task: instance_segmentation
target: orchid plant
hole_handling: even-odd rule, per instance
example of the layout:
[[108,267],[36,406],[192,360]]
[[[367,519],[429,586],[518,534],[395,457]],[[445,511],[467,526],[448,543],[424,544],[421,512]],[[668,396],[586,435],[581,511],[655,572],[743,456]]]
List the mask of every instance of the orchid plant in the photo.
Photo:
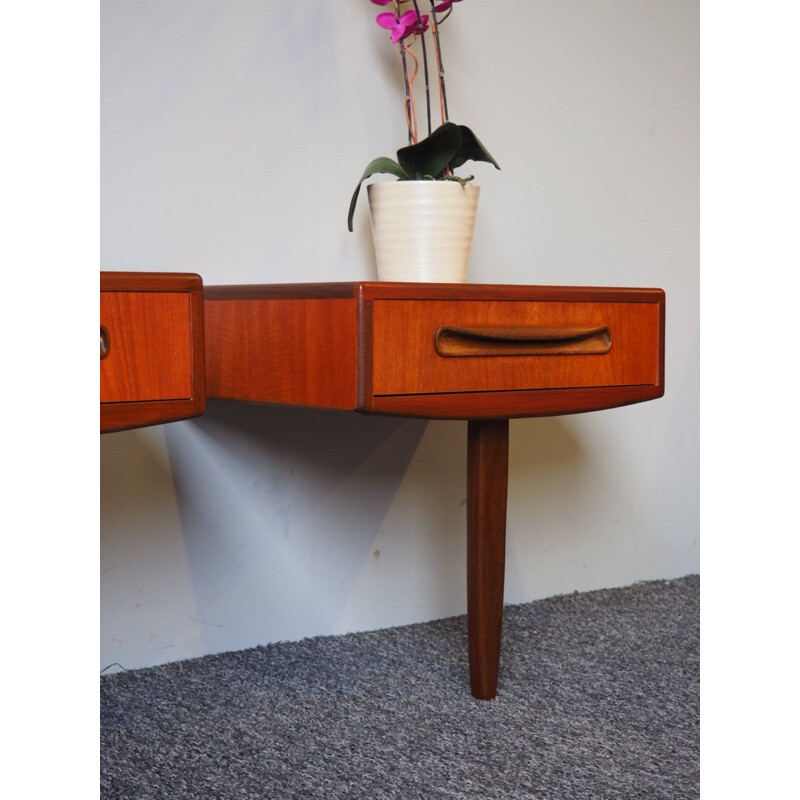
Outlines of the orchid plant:
[[[348,216],[348,229],[353,231],[353,217],[361,186],[366,179],[378,173],[390,174],[402,181],[413,180],[449,180],[464,183],[473,180],[474,176],[463,178],[455,175],[453,171],[468,161],[485,161],[500,169],[499,165],[469,128],[450,121],[448,109],[439,31],[441,26],[453,11],[453,5],[463,0],[430,0],[430,14],[421,14],[419,4],[425,0],[370,0],[375,5],[392,6],[393,10],[377,14],[377,25],[390,32],[390,42],[398,47],[402,65],[405,94],[405,115],[408,133],[408,145],[397,151],[397,160],[386,157],[376,158],[367,166],[352,196]],[[420,140],[418,134],[418,122],[414,91],[414,83],[419,70],[419,60],[413,49],[420,44],[423,67],[427,129],[427,136]],[[426,32],[432,34],[438,83],[441,124],[432,131],[431,92]]]

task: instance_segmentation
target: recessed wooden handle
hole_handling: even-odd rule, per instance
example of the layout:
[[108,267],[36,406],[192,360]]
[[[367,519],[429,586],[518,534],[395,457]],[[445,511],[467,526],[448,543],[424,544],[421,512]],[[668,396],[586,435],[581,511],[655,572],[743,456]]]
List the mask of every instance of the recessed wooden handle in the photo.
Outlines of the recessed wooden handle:
[[101,361],[106,357],[111,346],[111,343],[108,337],[108,332],[103,324],[100,327],[100,359]]
[[559,327],[537,326],[521,326],[459,327],[444,326],[437,329],[435,336],[435,348],[438,354],[446,357],[473,356],[546,355],[599,354],[609,352],[611,345],[611,335],[608,326],[565,326]]

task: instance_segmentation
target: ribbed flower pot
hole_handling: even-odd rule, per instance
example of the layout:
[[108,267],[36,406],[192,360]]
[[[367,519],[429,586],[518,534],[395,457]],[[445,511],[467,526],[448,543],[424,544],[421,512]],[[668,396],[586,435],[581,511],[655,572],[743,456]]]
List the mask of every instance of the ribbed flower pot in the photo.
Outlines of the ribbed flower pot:
[[480,188],[471,183],[463,185],[455,181],[438,181],[429,180],[387,182],[371,184],[367,187],[379,281],[465,283]]

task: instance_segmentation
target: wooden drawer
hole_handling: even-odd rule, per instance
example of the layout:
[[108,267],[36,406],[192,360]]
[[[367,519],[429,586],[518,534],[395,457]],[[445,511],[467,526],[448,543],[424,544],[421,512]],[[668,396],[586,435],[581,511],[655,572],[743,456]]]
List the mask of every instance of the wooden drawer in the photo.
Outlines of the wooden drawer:
[[191,349],[191,306],[189,293],[165,292],[101,292],[100,317],[106,340],[106,356],[100,361],[100,403],[154,400],[185,399],[192,395],[192,368]]
[[664,392],[664,292],[660,289],[422,284],[360,282],[336,284],[301,284],[208,287],[205,291],[209,396],[237,400],[358,410],[362,412],[427,418],[484,419],[565,414],[614,407],[660,397]]
[[659,306],[646,303],[377,300],[373,308],[373,395],[385,395],[570,388],[654,384],[658,382],[659,354],[653,343],[658,341]]
[[101,432],[130,428],[187,418],[203,412],[205,402],[204,375],[202,282],[199,276],[170,273],[101,273],[100,312],[101,336],[100,382]]

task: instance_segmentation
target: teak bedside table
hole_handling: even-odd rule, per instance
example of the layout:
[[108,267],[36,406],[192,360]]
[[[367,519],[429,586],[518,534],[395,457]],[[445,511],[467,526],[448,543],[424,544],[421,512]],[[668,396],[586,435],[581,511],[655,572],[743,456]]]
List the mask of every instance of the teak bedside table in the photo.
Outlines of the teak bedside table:
[[357,282],[353,283],[205,287],[206,392],[209,398],[319,407],[401,416],[468,420],[467,576],[470,680],[473,696],[486,700],[496,696],[500,652],[504,580],[509,418],[568,414],[620,406],[661,397],[664,392],[664,345],[665,295],[661,289],[594,288]]

